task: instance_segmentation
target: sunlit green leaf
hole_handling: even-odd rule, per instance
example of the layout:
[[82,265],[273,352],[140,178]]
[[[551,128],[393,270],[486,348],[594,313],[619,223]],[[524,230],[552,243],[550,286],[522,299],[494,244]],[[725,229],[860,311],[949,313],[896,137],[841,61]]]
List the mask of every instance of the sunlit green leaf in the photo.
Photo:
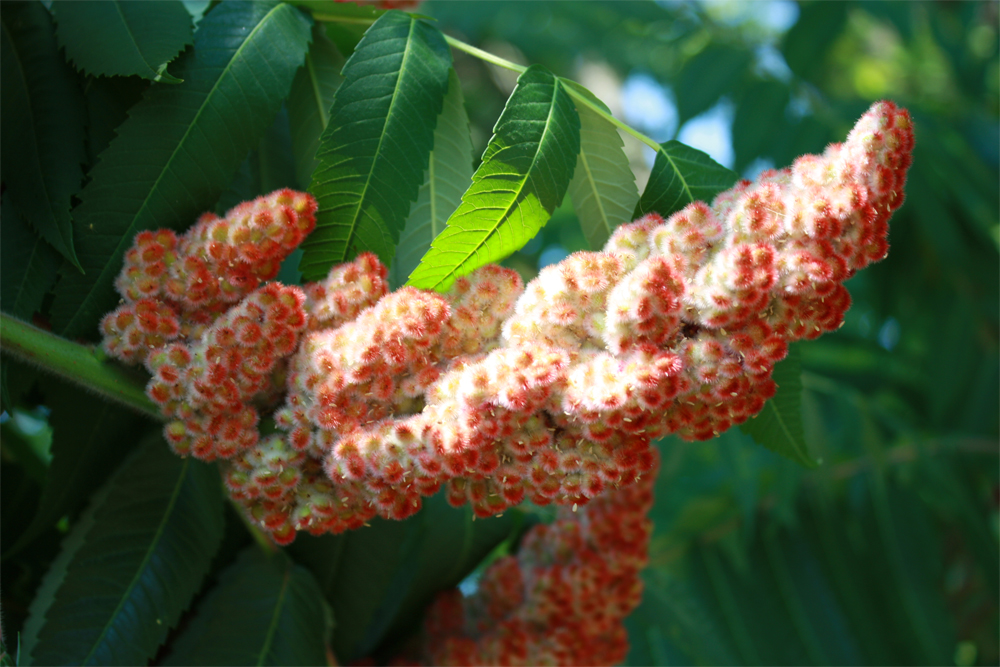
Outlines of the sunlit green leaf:
[[121,266],[121,257],[140,230],[162,227],[184,229],[211,206],[275,116],[305,55],[309,39],[310,19],[290,5],[233,1],[216,6],[200,23],[194,46],[179,59],[175,71],[184,84],[152,86],[143,101],[136,105],[93,171],[91,181],[81,194],[82,203],[73,211],[78,252],[87,275],[64,278],[57,286],[53,314],[56,329],[68,336],[92,336],[100,317],[118,302],[112,283]]
[[412,206],[390,269],[390,283],[394,286],[402,285],[430,247],[433,240],[444,228],[448,218],[460,204],[462,195],[472,179],[472,147],[468,119],[458,77],[452,69],[449,79],[449,87],[442,112],[438,119],[434,135],[434,142],[425,179]]
[[57,20],[57,36],[69,59],[82,71],[96,75],[139,76],[146,79],[155,79],[169,83],[181,82],[166,72],[166,65],[191,42],[192,22],[188,11],[180,0],[145,0],[141,2],[127,2],[120,0],[107,0],[100,2],[82,2],[70,0],[56,0],[51,4]]
[[195,615],[174,643],[164,665],[326,665],[326,645],[330,616],[317,583],[308,570],[296,564],[281,551],[268,555],[256,544],[244,550],[237,560],[221,573],[218,583],[198,606]]
[[4,101],[0,124],[4,143],[0,158],[2,177],[12,204],[24,216],[37,232],[67,259],[80,267],[75,248],[70,213],[71,198],[81,186],[84,157],[83,99],[76,76],[59,53],[49,13],[39,2],[4,3],[2,15],[0,92]]
[[462,203],[449,219],[447,227],[435,240],[420,264],[410,277],[408,284],[426,289],[445,289],[458,277],[505,256],[522,247],[547,221],[566,194],[579,152],[580,122],[571,98],[561,82],[541,66],[533,65],[519,77],[517,86],[509,98],[471,185],[463,196]]
[[62,551],[52,565],[33,604],[25,630],[23,648],[32,664],[147,664],[200,587],[222,535],[222,495],[216,469],[196,460],[176,457],[158,435],[147,441],[120,466],[67,536]]
[[390,264],[410,206],[421,184],[432,146],[434,127],[447,90],[451,56],[442,34],[431,25],[395,11],[385,14],[369,29],[343,69],[344,81],[338,89],[328,124],[317,153],[318,163],[309,190],[318,199],[317,227],[303,245],[303,257],[300,267],[305,280],[316,280],[326,275],[331,266],[349,260],[357,251],[374,251],[385,263]]

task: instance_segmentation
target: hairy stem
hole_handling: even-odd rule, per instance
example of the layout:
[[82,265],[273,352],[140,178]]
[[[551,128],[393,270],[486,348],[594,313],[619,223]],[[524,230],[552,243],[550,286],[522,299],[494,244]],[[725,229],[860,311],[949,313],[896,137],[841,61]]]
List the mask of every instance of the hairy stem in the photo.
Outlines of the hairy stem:
[[143,379],[136,374],[104,359],[103,353],[93,346],[76,343],[17,319],[5,313],[0,313],[0,352],[20,361],[31,364],[131,409],[160,421],[164,418],[153,402],[145,395]]

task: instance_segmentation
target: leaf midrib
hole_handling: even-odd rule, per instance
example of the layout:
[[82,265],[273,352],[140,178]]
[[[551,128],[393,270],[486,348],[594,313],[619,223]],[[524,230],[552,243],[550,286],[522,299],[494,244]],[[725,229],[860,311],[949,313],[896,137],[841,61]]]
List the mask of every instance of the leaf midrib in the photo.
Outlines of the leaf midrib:
[[373,159],[352,216],[350,230],[341,251],[339,261],[345,261],[351,248],[358,229],[359,218],[374,174],[381,157],[383,143],[388,133],[387,129],[393,120],[399,94],[402,87],[400,83],[407,69],[407,64],[410,58],[414,40],[413,34],[417,21],[411,17],[402,60],[396,78],[391,99]]
[[586,180],[590,183],[592,195],[605,228],[610,234],[611,228],[601,197],[598,195],[597,182],[590,168],[582,140],[579,157],[584,169]]
[[307,52],[305,60],[307,71],[310,81],[319,115],[321,126],[321,131],[325,131],[328,125],[329,119],[328,112],[324,107],[323,100],[314,64],[310,54]]
[[661,145],[661,152],[669,162],[671,167],[682,185],[683,190],[686,194],[689,200],[689,203],[695,201],[694,196],[685,178],[671,155]]
[[122,12],[120,0],[113,0],[113,4],[120,18],[131,43],[139,58],[154,75],[154,77],[157,71],[153,69],[143,53],[135,39],[133,32],[129,23]]
[[[188,125],[183,136],[175,145],[168,160],[145,196],[140,207],[132,217],[126,230],[119,238],[112,256],[122,255],[125,244],[131,244],[132,238],[128,233],[147,209],[151,198],[182,148],[193,128],[207,108],[222,81],[230,71],[245,47],[275,12],[287,6],[282,2],[272,8],[261,18],[232,55],[224,69],[219,74],[193,119]],[[115,271],[116,267],[110,262],[106,262],[89,292],[81,301],[74,315],[67,323],[64,329],[69,331],[80,316],[81,317],[86,305],[94,299],[97,289],[109,271]]]
[[[551,131],[552,120],[561,83],[553,77],[552,85],[553,90],[548,113],[542,135],[538,140],[536,149],[530,165],[521,178],[516,189],[502,191],[516,194],[509,204],[503,208],[503,213],[481,241],[473,246],[471,250],[450,270],[430,288],[435,290],[450,278],[475,254],[485,245],[486,241],[494,235],[501,224],[509,217],[520,201],[525,186],[532,176],[543,147]],[[479,180],[485,180],[498,174],[488,174]],[[513,146],[536,142],[523,141]],[[492,209],[501,207],[485,207]],[[476,195],[483,194],[476,191]]]
[[81,664],[87,664],[101,645],[104,638],[110,630],[126,601],[131,598],[132,592],[137,585],[161,539],[167,524],[173,513],[182,488],[186,480],[192,459],[188,458],[183,461],[181,470],[162,518],[141,562],[137,568],[127,588],[120,597],[119,602],[102,629],[101,633],[92,645],[91,649],[81,662]]
[[291,565],[286,562],[286,568],[283,577],[282,583],[274,609],[265,637],[264,643],[260,651],[256,665],[259,667],[265,663],[265,660],[270,650],[276,633],[285,599],[291,581],[292,569]]

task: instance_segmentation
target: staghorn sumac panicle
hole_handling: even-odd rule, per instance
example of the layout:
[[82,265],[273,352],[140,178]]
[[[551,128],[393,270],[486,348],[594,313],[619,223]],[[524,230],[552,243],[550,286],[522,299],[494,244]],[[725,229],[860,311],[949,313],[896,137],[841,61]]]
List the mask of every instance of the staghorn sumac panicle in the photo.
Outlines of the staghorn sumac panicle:
[[[229,495],[277,542],[287,545],[300,530],[318,534],[356,529],[374,516],[403,520],[420,509],[421,498],[443,490],[452,505],[470,503],[477,516],[492,516],[524,501],[563,506],[556,527],[538,528],[519,556],[496,565],[463,628],[434,620],[429,655],[443,663],[619,660],[625,636],[620,622],[637,601],[649,524],[642,523],[658,455],[652,441],[671,432],[691,441],[710,438],[758,413],[777,388],[770,374],[793,342],[839,328],[851,299],[842,282],[887,253],[888,219],[901,204],[913,143],[911,117],[891,102],[879,102],[863,115],[845,141],[721,193],[712,203],[694,202],[665,219],[654,212],[618,228],[600,252],[579,252],[543,270],[526,287],[514,271],[494,266],[480,267],[441,294],[405,287],[389,293],[386,268],[369,252],[332,269],[325,280],[294,288],[273,282],[280,263],[314,227],[316,203],[310,195],[283,190],[236,207],[222,219],[207,213],[183,236],[164,230],[139,233],[116,284],[125,303],[102,320],[105,352],[128,363],[143,363],[152,375],[146,391],[170,419],[163,434],[179,454],[220,460]],[[617,603],[597,610],[578,590],[605,589],[620,575]],[[606,542],[608,526],[634,527],[626,548]],[[273,407],[277,432],[262,438],[258,432],[259,415]],[[593,637],[584,656],[569,638]]]

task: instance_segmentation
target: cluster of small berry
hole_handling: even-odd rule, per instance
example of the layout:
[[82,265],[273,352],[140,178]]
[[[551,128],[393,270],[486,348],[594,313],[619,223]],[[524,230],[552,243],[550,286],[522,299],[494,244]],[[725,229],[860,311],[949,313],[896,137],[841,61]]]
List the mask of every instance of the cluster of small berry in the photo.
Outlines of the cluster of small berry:
[[653,468],[636,483],[609,491],[575,512],[562,507],[554,523],[534,525],[525,535],[516,556],[502,556],[486,569],[473,594],[465,599],[457,588],[441,593],[429,609],[425,621],[425,656],[431,665],[613,665],[624,661],[629,646],[623,621],[640,602],[642,591],[641,570],[645,568],[652,525],[647,516],[653,502],[653,488],[659,459],[654,459]]
[[[757,413],[776,388],[770,374],[791,341],[837,328],[850,301],[841,282],[886,253],[887,219],[898,205],[914,139],[908,114],[884,101],[864,115],[845,142],[719,195],[711,206],[696,202],[665,220],[654,213],[617,229],[603,251],[578,253],[544,269],[525,289],[515,272],[490,265],[458,280],[448,293],[437,294],[406,287],[388,294],[385,267],[370,253],[333,269],[326,280],[299,288],[260,283],[275,277],[280,260],[312,229],[315,203],[309,196],[283,191],[236,208],[223,219],[205,215],[183,238],[164,231],[139,234],[117,285],[127,303],[104,320],[105,350],[126,361],[144,361],[154,376],[147,391],[172,419],[165,433],[178,452],[226,460],[224,475],[229,492],[278,542],[287,543],[302,529],[318,534],[356,528],[375,515],[401,520],[419,510],[422,498],[444,488],[452,505],[470,503],[478,516],[492,516],[527,499],[539,504],[580,505],[640,478],[655,465],[654,439],[671,432],[689,439],[706,439]],[[258,407],[284,401],[274,416],[280,435],[261,440],[257,433]]]

